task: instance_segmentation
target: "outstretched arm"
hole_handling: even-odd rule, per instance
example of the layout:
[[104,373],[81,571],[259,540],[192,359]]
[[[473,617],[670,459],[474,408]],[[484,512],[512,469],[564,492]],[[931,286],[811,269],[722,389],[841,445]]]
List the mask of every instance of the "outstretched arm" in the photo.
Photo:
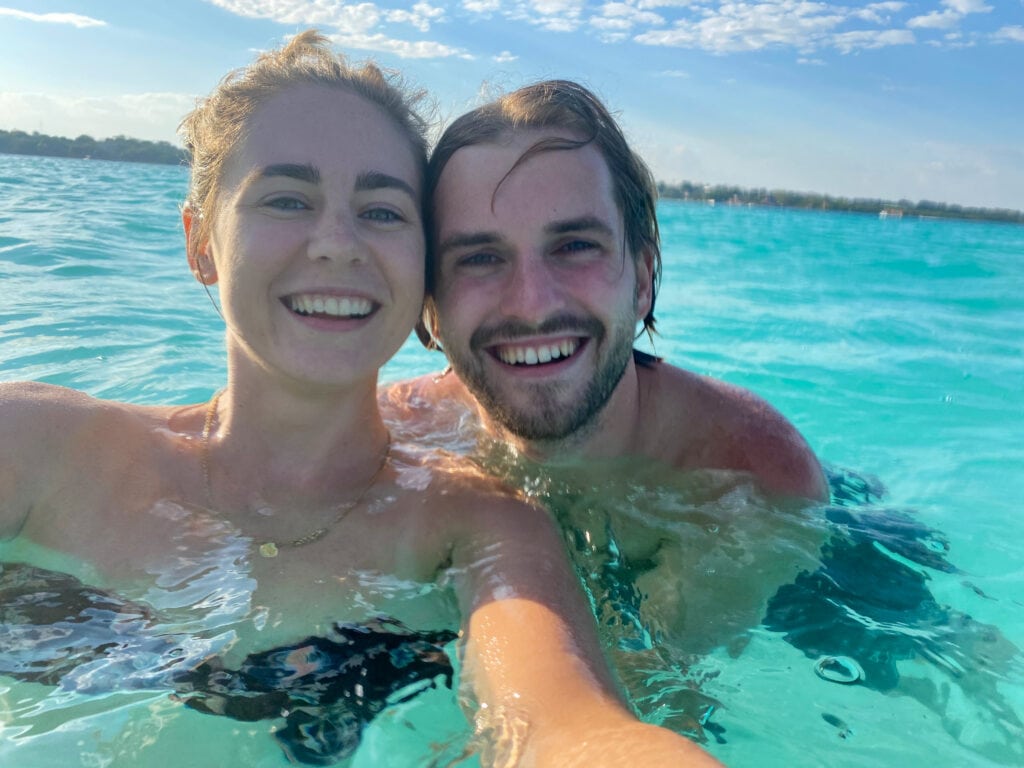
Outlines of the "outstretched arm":
[[642,723],[628,710],[618,693],[599,647],[594,620],[570,567],[560,538],[544,511],[510,500],[486,500],[487,511],[473,516],[485,524],[459,546],[455,564],[463,580],[460,591],[466,618],[462,649],[464,685],[475,700],[475,720],[490,753],[484,755],[484,763],[497,766],[588,767],[635,765],[710,766],[720,765],[697,745],[671,731]]

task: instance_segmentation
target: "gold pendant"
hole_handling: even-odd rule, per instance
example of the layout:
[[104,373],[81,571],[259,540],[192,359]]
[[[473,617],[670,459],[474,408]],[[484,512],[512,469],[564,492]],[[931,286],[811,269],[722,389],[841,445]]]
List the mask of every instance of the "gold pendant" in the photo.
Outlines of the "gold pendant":
[[275,558],[278,554],[278,547],[274,542],[269,541],[260,545],[258,549],[260,555],[265,558]]

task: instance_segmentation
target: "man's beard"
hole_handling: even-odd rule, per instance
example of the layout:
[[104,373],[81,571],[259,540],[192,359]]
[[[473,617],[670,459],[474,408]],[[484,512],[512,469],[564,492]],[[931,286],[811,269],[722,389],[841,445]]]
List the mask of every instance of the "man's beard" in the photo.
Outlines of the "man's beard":
[[603,359],[598,359],[598,367],[580,395],[571,397],[575,382],[539,382],[518,384],[529,396],[530,406],[520,407],[503,398],[501,388],[486,374],[477,357],[490,354],[484,350],[490,338],[511,339],[518,335],[550,334],[581,329],[598,351],[607,334],[599,321],[560,317],[545,322],[538,329],[526,328],[510,323],[475,332],[470,341],[469,354],[453,353],[450,346],[447,350],[452,368],[493,420],[516,437],[530,441],[551,441],[563,439],[591,428],[621,380],[632,356],[632,328],[623,323],[613,327]]

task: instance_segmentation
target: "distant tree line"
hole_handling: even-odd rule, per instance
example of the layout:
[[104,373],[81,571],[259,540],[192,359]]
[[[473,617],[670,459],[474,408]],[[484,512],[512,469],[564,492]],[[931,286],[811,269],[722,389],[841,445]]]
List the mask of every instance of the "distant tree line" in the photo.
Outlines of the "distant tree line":
[[[761,188],[749,189],[725,185],[711,185],[684,181],[677,184],[658,183],[659,194],[664,198],[703,201],[737,205],[752,205],[870,213],[876,215],[884,211],[886,215],[970,219],[1019,223],[1024,223],[1024,211],[970,207],[923,200],[916,203],[908,200],[891,201],[876,199],[833,197],[827,195]],[[186,151],[165,141],[153,142],[121,136],[98,140],[83,134],[74,139],[51,136],[34,132],[0,130],[0,154],[36,155],[69,158],[83,158],[176,165],[188,164],[189,159]]]
[[126,137],[121,135],[99,140],[83,134],[74,139],[51,136],[34,132],[30,134],[22,131],[10,131],[0,130],[0,153],[68,158],[86,158],[107,160],[179,165],[187,162],[187,155],[184,150],[165,141],[153,142]]
[[1016,223],[1024,223],[1024,212],[1014,210],[968,207],[925,200],[914,202],[904,199],[894,201],[875,199],[835,197],[814,193],[806,193],[762,188],[750,189],[724,185],[711,185],[687,182],[672,184],[658,182],[659,194],[665,198],[711,202],[735,205],[751,205],[870,213],[876,215],[885,212],[886,216],[908,216],[983,220]]

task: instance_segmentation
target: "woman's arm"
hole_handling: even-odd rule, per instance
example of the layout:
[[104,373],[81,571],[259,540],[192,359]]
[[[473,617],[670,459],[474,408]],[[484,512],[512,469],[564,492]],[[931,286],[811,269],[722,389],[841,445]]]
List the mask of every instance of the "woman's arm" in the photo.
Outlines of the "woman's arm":
[[671,731],[639,722],[621,700],[601,652],[594,621],[553,524],[544,512],[511,499],[478,499],[478,510],[470,517],[477,529],[456,548],[455,565],[462,580],[460,595],[466,620],[462,647],[464,687],[475,701],[475,720],[485,744],[484,764],[499,766],[539,766],[543,768],[620,766],[627,765],[715,766],[720,764],[695,744]]

